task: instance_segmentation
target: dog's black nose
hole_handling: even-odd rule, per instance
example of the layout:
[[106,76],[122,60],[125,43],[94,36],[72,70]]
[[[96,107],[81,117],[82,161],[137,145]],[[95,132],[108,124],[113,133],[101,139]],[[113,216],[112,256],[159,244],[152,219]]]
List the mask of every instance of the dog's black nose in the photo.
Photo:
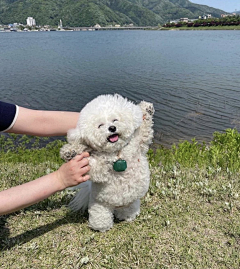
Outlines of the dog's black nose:
[[116,131],[116,127],[115,126],[111,126],[107,129],[111,132],[115,132]]

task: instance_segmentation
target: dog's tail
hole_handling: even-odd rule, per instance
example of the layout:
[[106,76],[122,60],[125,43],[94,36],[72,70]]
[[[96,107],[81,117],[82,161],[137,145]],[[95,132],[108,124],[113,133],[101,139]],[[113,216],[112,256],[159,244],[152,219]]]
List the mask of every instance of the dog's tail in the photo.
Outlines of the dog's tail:
[[79,211],[83,213],[88,209],[88,205],[91,191],[91,186],[92,184],[90,180],[87,181],[80,184],[76,187],[72,188],[73,189],[80,189],[75,196],[71,201],[68,206],[72,211]]

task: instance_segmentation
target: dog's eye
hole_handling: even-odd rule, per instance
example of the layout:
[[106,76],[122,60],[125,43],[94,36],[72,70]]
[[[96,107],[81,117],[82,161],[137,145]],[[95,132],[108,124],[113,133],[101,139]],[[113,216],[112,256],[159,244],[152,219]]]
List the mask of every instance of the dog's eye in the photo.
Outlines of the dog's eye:
[[114,119],[113,122],[118,121],[118,119]]
[[101,124],[97,127],[100,128],[105,124]]

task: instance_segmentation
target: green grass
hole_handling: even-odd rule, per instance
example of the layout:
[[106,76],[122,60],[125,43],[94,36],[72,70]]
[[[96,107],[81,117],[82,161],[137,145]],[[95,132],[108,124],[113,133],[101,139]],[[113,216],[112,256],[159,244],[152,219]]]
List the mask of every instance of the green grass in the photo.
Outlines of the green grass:
[[[0,217],[0,268],[175,268],[240,268],[240,179],[239,175],[240,167],[239,155],[240,151],[240,134],[235,130],[228,130],[223,134],[215,133],[212,142],[207,145],[198,143],[194,140],[190,142],[182,142],[168,149],[160,147],[156,150],[149,150],[149,156],[151,175],[151,185],[148,193],[142,200],[141,213],[134,222],[121,222],[116,220],[113,228],[104,234],[92,230],[88,227],[87,214],[83,216],[68,211],[65,206],[70,200],[73,194],[70,190],[58,193],[38,204],[10,215]],[[14,146],[13,140],[18,141],[18,137],[8,139],[2,137],[1,144],[0,190],[26,182],[57,169],[62,163],[59,157],[59,152],[62,142],[49,143],[47,147],[39,149],[36,142],[35,149],[27,150],[25,145],[29,143],[29,138],[24,137],[18,147]]]
[[163,28],[160,29],[162,30],[240,30],[240,25],[235,25],[237,26],[232,25],[234,26],[205,26],[193,27],[189,27],[185,26],[181,27]]

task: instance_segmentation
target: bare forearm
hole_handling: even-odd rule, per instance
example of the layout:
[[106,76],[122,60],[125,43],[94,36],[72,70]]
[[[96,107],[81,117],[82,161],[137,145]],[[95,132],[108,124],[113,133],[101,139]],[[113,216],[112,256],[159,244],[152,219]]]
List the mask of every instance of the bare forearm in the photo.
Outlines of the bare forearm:
[[19,106],[19,113],[16,121],[14,125],[8,132],[23,134],[42,136],[61,136],[66,135],[68,130],[76,127],[77,122],[79,117],[79,112],[55,111],[44,111],[27,109]]
[[47,175],[30,182],[9,189],[4,191],[0,192],[0,215],[7,214],[18,210],[39,202],[45,199],[63,188],[59,182],[57,176],[57,172]]
[[64,164],[56,171],[48,175],[39,178],[30,182],[12,188],[4,191],[0,192],[0,215],[7,214],[18,210],[39,202],[45,199],[58,191],[64,190],[66,188],[71,186],[75,186],[82,182],[87,180],[91,177],[87,174],[90,169],[88,159],[89,155],[86,151],[80,155],[78,155],[68,162]]

